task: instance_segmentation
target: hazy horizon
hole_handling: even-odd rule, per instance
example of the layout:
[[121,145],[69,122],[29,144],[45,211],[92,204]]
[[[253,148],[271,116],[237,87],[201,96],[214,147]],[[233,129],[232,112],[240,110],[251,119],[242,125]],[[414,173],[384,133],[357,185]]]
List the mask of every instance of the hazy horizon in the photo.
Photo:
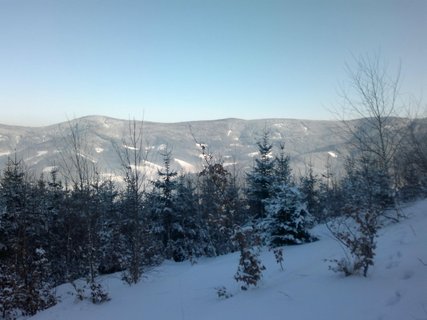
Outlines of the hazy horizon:
[[125,121],[132,120],[147,122],[151,123],[168,124],[184,123],[195,122],[203,122],[231,120],[253,121],[264,120],[285,120],[308,121],[340,121],[340,119],[306,119],[302,118],[280,117],[270,117],[254,118],[232,117],[228,117],[208,119],[199,119],[176,121],[153,121],[142,118],[137,118],[133,117],[123,118],[114,117],[106,115],[98,114],[89,114],[85,115],[71,118],[67,117],[63,120],[38,125],[12,124],[0,121],[0,125],[4,125],[14,127],[33,127],[37,128],[42,127],[46,127],[80,119],[89,118],[103,117],[120,121]]

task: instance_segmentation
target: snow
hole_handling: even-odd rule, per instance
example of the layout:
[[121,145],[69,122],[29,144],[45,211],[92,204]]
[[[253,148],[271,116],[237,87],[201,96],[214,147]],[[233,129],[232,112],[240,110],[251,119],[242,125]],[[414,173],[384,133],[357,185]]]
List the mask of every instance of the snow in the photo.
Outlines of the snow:
[[105,150],[103,148],[99,147],[95,147],[96,154],[97,153],[101,153]]
[[196,171],[194,166],[186,161],[175,158],[174,160],[175,160],[185,172],[194,172]]
[[131,169],[139,171],[140,173],[146,176],[146,178],[150,179],[154,179],[154,178],[157,174],[158,170],[162,170],[163,167],[152,162],[146,161],[148,160],[143,160],[141,164],[142,165],[137,166],[133,165],[130,165]]
[[142,165],[136,166],[132,164],[130,167],[132,170],[136,170],[143,174],[144,174],[150,179],[152,179],[157,174],[158,170],[162,170],[162,166],[155,164],[155,163],[144,160],[143,160],[141,164]]
[[101,173],[100,175],[106,180],[110,180],[119,184],[120,185],[125,181],[121,175],[117,175],[112,173]]
[[[152,162],[150,162],[146,160],[144,160],[143,163],[144,167],[150,168],[156,170],[161,170],[162,168],[163,167]],[[140,168],[139,168],[140,170],[142,169]]]
[[330,151],[328,152],[329,156],[330,156],[334,158],[337,158],[339,156],[334,152]]
[[301,124],[301,126],[305,134],[307,135],[308,131],[308,129],[305,125]]
[[56,166],[46,166],[48,167],[44,167],[42,171],[42,172],[47,173],[49,173],[56,169],[58,169],[58,167]]
[[40,157],[49,153],[48,152],[47,150],[41,150],[43,151],[38,151],[35,157]]
[[123,144],[123,147],[129,150],[136,150],[136,151],[139,149],[131,146],[129,146],[125,144]]
[[[427,263],[427,199],[402,209],[408,218],[397,224],[392,224],[380,230],[374,266],[370,270],[367,278],[359,276],[345,277],[328,270],[326,259],[342,258],[343,251],[324,226],[318,226],[312,231],[321,239],[313,243],[284,248],[284,272],[276,262],[273,253],[263,249],[260,258],[267,269],[258,287],[242,292],[233,277],[237,270],[239,254],[235,253],[215,258],[201,258],[194,266],[187,262],[179,263],[167,262],[147,272],[141,282],[133,286],[123,284],[118,274],[103,277],[99,279],[110,293],[112,300],[101,305],[94,305],[87,301],[77,302],[75,297],[68,292],[74,291],[70,285],[62,285],[57,291],[62,301],[55,306],[34,316],[32,320],[77,319],[107,320],[112,319],[167,319],[206,320],[215,319],[228,320],[243,319],[247,320],[256,319],[319,319],[374,320],[427,319],[427,267],[423,263]],[[225,287],[230,298],[218,298],[216,288]]]
[[0,152],[0,157],[9,155],[12,153],[9,151],[5,151],[7,152]]
[[49,153],[47,150],[43,150],[41,151],[37,151],[36,155],[26,158],[25,161],[27,161],[27,162],[36,158],[42,157],[43,156]]
[[276,123],[274,124],[273,125],[273,126],[278,128],[282,128],[286,127],[285,123]]
[[81,153],[78,153],[76,154],[83,158],[88,160],[89,161],[93,163],[97,163],[97,161],[89,156],[86,155]]
[[160,144],[157,148],[158,151],[163,151],[167,149],[167,145],[165,144]]

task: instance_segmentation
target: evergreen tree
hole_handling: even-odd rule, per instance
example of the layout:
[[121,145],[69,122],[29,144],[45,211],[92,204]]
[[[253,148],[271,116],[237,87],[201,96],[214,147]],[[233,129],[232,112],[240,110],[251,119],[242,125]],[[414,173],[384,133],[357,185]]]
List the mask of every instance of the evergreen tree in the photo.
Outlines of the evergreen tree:
[[253,215],[257,219],[265,218],[266,214],[265,213],[264,201],[271,196],[272,184],[274,180],[274,166],[275,162],[272,156],[272,145],[269,141],[269,133],[265,130],[261,141],[257,142],[259,157],[255,159],[255,163],[252,171],[247,174],[247,178],[248,188],[247,192],[249,205]]
[[247,202],[243,195],[242,190],[240,178],[235,165],[233,165],[231,170],[229,171],[230,173],[227,185],[225,192],[225,204],[226,216],[230,217],[228,223],[229,227],[246,225],[246,223],[250,222],[250,216],[247,209]]
[[340,181],[332,171],[331,164],[329,156],[327,159],[326,168],[325,172],[321,175],[321,179],[319,181],[319,187],[318,191],[319,197],[320,207],[322,211],[320,215],[322,222],[326,222],[330,219],[342,215],[342,209],[346,200],[341,189]]
[[236,243],[240,251],[240,256],[238,269],[234,277],[237,282],[244,282],[240,289],[247,290],[251,285],[256,287],[262,276],[262,272],[266,269],[259,257],[260,248],[259,247],[260,242],[254,234],[252,229],[245,228],[247,229],[238,228],[233,236],[233,239]]
[[196,189],[193,185],[191,177],[183,175],[179,175],[177,181],[175,205],[176,214],[180,221],[182,228],[180,235],[174,242],[174,259],[177,261],[181,261],[187,259],[194,261],[194,259],[205,254],[206,247],[208,246],[209,236],[207,227],[202,218],[201,213],[198,207],[198,198],[196,193]]
[[64,226],[66,209],[65,207],[67,194],[60,180],[58,180],[58,171],[55,167],[50,173],[50,178],[46,184],[46,195],[45,199],[46,209],[47,239],[48,244],[49,242],[49,249],[46,253],[51,263],[51,279],[56,286],[67,281],[68,271],[67,258],[67,240]]
[[124,274],[124,280],[131,284],[138,282],[142,274],[143,255],[144,233],[145,235],[144,229],[148,226],[144,226],[143,205],[143,200],[139,182],[133,171],[138,169],[132,169],[130,166],[125,177],[126,188],[122,195],[121,210],[126,213],[122,222],[123,228],[122,228],[126,246],[125,245],[126,251],[124,254],[124,263],[126,267],[126,271]]
[[100,273],[111,273],[125,270],[124,269],[123,257],[125,250],[125,246],[124,237],[122,233],[122,225],[123,213],[120,211],[118,199],[119,193],[111,178],[102,183],[98,189],[102,215],[101,220],[100,240],[101,244],[100,251],[100,264],[99,269]]
[[289,163],[291,158],[285,154],[284,144],[280,145],[280,154],[271,161],[270,156],[271,145],[267,143],[267,137],[265,134],[263,144],[260,144],[260,152],[264,149],[264,162],[259,161],[258,164],[263,164],[263,167],[268,169],[260,172],[271,172],[270,175],[253,174],[248,177],[264,177],[258,181],[264,181],[264,185],[268,188],[261,202],[265,211],[265,216],[257,221],[257,226],[258,230],[262,235],[263,240],[273,247],[281,246],[287,244],[296,244],[315,240],[307,231],[312,219],[311,216],[307,210],[306,205],[302,198],[301,194],[294,184]]
[[[286,154],[285,149],[285,144],[281,143],[279,147],[280,148],[279,155],[274,158],[273,169],[273,181],[272,185],[275,184],[275,185],[282,184],[291,185],[293,182],[292,175],[292,171],[290,165],[290,157]],[[274,187],[271,187],[270,194],[274,193]]]
[[154,182],[155,194],[154,198],[155,204],[154,210],[156,214],[154,218],[157,223],[156,232],[161,235],[161,240],[165,249],[165,257],[176,261],[180,261],[200,255],[200,249],[193,250],[189,245],[196,245],[193,240],[200,239],[199,232],[195,229],[201,226],[197,219],[196,200],[194,190],[189,182],[186,182],[184,177],[176,179],[178,173],[170,169],[171,153],[166,151],[163,155],[164,170],[158,170],[159,178]]
[[170,245],[175,239],[176,233],[179,233],[182,228],[179,224],[175,210],[176,183],[175,179],[177,175],[177,172],[171,169],[171,151],[166,151],[162,154],[163,158],[163,170],[157,170],[158,179],[152,183],[155,189],[154,192],[157,196],[155,199],[155,218],[158,222],[159,226],[156,228],[155,232],[159,234],[164,247],[166,250],[166,258],[171,258],[172,256]]
[[378,167],[378,163],[367,154],[357,158],[348,158],[346,164],[346,175],[341,183],[348,204],[354,207],[367,208],[375,209],[375,211],[384,213],[387,208],[393,204],[394,198],[393,192],[389,185],[388,175],[385,175],[381,167]]
[[311,162],[309,162],[307,170],[305,176],[301,177],[300,184],[300,190],[303,197],[303,201],[306,203],[307,209],[318,222],[323,221],[323,209],[321,205],[320,196],[319,185],[319,181],[318,177],[314,174],[313,170],[313,166]]
[[306,207],[301,194],[298,189],[294,186],[284,184],[280,184],[275,186],[274,196],[265,201],[267,214],[267,218],[263,221],[264,227],[267,231],[266,235],[270,246],[274,247],[292,244],[299,244],[314,241],[316,238],[310,235],[308,228],[312,222],[312,218]]
[[205,162],[203,170],[199,174],[199,204],[202,217],[207,226],[207,231],[209,240],[209,244],[206,249],[206,254],[209,256],[224,254],[233,251],[233,245],[231,241],[231,236],[233,232],[232,218],[227,207],[226,191],[228,186],[230,174],[224,167],[221,161],[214,159],[213,155],[209,153],[202,147]]
[[49,262],[46,257],[44,248],[46,244],[44,240],[45,234],[45,223],[42,208],[42,202],[43,198],[37,187],[29,181],[24,169],[23,162],[16,159],[8,159],[7,166],[0,181],[0,197],[3,209],[0,213],[0,266],[0,296],[5,299],[0,305],[3,316],[13,316],[13,310],[19,310],[25,315],[33,315],[38,311],[46,308],[54,304],[55,300],[51,292],[51,283],[48,278],[49,272]]

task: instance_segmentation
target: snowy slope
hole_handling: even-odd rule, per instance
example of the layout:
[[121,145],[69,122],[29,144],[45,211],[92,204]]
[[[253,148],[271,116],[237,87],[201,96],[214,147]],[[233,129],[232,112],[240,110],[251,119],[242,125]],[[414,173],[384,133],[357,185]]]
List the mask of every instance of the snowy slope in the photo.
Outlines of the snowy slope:
[[[197,264],[168,262],[146,273],[146,277],[137,285],[130,287],[121,282],[118,274],[102,278],[103,283],[111,293],[112,300],[102,305],[93,305],[89,302],[76,302],[76,297],[66,292],[72,292],[72,288],[65,285],[57,290],[62,296],[62,302],[50,309],[40,313],[31,319],[37,320],[72,319],[142,319],[146,320],[173,319],[219,319],[224,320],[249,319],[347,319],[388,319],[427,319],[427,267],[422,262],[427,263],[427,199],[406,207],[404,211],[408,218],[398,224],[388,226],[380,231],[375,266],[371,269],[368,278],[354,276],[345,278],[328,270],[328,263],[323,260],[342,257],[342,251],[338,244],[329,235],[325,228],[319,227],[315,230],[321,241],[310,244],[285,248],[285,270],[281,271],[270,252],[266,251],[262,252],[262,259],[267,269],[260,287],[244,291],[239,291],[239,285],[234,281],[233,276],[237,269],[238,253],[220,257],[200,259]],[[217,297],[215,287],[225,286],[234,297],[222,300]]]

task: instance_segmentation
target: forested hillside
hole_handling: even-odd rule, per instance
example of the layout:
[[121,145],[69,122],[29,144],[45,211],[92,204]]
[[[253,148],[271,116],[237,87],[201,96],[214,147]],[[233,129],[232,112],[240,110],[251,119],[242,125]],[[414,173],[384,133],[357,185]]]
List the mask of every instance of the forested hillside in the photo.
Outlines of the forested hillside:
[[283,246],[313,242],[319,239],[309,229],[326,221],[330,232],[345,249],[346,256],[330,260],[332,270],[347,275],[359,274],[366,277],[375,262],[378,232],[384,224],[400,221],[403,217],[399,208],[403,203],[426,195],[426,139],[421,139],[420,123],[412,122],[404,132],[398,126],[401,141],[387,162],[372,147],[371,151],[354,147],[348,150],[343,175],[337,176],[327,166],[323,175],[316,174],[310,164],[302,176],[293,172],[285,138],[279,146],[274,146],[270,129],[266,128],[254,146],[257,150],[252,166],[243,172],[225,164],[210,146],[195,140],[202,160],[201,170],[192,173],[178,172],[172,166],[173,148],[161,149],[162,166],[156,167],[156,175],[148,175],[144,165],[147,154],[144,137],[145,128],[139,122],[131,122],[128,135],[122,138],[122,147],[116,149],[121,168],[120,184],[100,173],[96,162],[85,154],[86,141],[77,124],[71,130],[59,164],[38,177],[17,154],[10,155],[0,177],[1,232],[0,237],[0,307],[2,318],[9,319],[21,314],[31,315],[56,303],[53,288],[64,283],[73,283],[78,297],[97,303],[108,301],[111,295],[99,280],[100,275],[119,272],[123,280],[129,284],[137,284],[150,267],[158,265],[166,259],[178,262],[188,260],[194,262],[203,257],[213,257],[240,251],[240,261],[235,278],[243,290],[258,286],[265,268],[259,257],[261,247],[270,247],[280,265],[283,261]]

